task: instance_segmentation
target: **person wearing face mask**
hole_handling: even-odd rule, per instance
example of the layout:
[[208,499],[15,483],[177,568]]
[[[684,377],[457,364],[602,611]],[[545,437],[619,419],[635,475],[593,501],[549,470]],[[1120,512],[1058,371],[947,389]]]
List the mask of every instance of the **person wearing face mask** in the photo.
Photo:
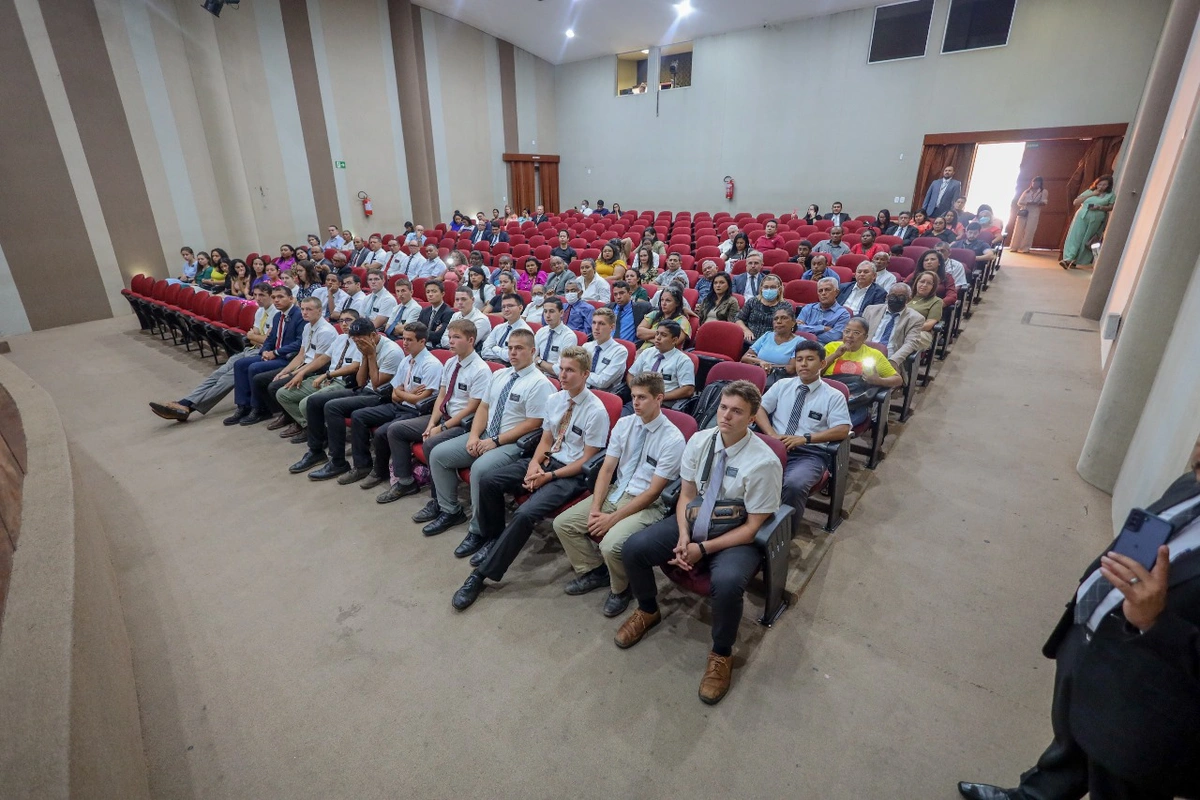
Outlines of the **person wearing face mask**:
[[563,310],[563,322],[572,329],[590,337],[594,308],[587,302],[582,300],[579,280],[572,274],[565,287]]
[[[782,300],[782,283],[778,276],[766,274],[761,281],[758,295],[747,299],[736,321],[743,330],[744,341],[748,344],[755,342],[773,328],[775,311],[781,302],[789,302]],[[735,292],[738,287],[735,281]]]
[[840,340],[844,329],[850,317],[849,311],[837,303],[839,284],[836,278],[824,277],[818,283],[818,301],[804,306],[799,315],[798,330],[814,335],[821,344],[826,344]]
[[546,297],[545,292],[545,287],[540,285],[535,285],[531,292],[531,301],[526,307],[522,315],[523,319],[527,322],[535,322],[539,324],[543,324],[543,305]]
[[990,244],[996,244],[1001,240],[1003,228],[1003,221],[995,218],[994,212],[991,206],[986,204],[979,206],[975,221],[980,225],[980,238]]
[[909,284],[896,282],[888,292],[885,303],[870,305],[863,310],[861,318],[868,325],[867,342],[886,346],[888,359],[897,370],[902,372],[902,366],[908,356],[921,350],[924,339],[922,327],[926,319],[921,313],[907,306],[913,294]]

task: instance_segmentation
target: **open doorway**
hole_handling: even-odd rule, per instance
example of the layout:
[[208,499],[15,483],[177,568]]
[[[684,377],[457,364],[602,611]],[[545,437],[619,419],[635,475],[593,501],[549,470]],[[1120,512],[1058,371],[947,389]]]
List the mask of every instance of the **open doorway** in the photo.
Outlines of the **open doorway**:
[[982,203],[991,206],[998,221],[1003,221],[1010,230],[1012,221],[1009,211],[1013,198],[1021,192],[1016,188],[1022,160],[1026,146],[1025,142],[984,143],[977,147],[966,195],[966,209],[974,213]]

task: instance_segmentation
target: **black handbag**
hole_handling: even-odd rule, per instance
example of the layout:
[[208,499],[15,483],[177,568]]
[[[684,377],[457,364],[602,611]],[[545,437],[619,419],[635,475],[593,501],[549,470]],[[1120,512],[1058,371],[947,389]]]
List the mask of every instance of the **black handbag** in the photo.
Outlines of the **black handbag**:
[[[724,500],[718,499],[713,508],[707,538],[712,539],[724,534],[744,524],[748,518],[744,500]],[[716,476],[715,490],[709,479],[715,455],[715,444],[719,431],[713,437],[701,478],[705,485],[705,491],[714,491],[720,492],[723,476]],[[689,502],[685,510],[685,516],[690,530],[694,530],[696,520],[704,503],[704,498],[700,496]]]

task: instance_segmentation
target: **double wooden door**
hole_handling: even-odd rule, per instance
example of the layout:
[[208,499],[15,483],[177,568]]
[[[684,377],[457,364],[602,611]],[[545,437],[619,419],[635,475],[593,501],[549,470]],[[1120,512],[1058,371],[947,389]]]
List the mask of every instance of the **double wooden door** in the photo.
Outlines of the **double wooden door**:
[[1070,139],[1032,141],[1026,142],[1010,216],[1011,221],[1016,219],[1016,200],[1034,177],[1041,176],[1048,194],[1048,204],[1042,209],[1033,241],[1033,248],[1056,249],[1060,247],[1064,232],[1074,212],[1072,205],[1073,197],[1068,196],[1067,186],[1092,140]]

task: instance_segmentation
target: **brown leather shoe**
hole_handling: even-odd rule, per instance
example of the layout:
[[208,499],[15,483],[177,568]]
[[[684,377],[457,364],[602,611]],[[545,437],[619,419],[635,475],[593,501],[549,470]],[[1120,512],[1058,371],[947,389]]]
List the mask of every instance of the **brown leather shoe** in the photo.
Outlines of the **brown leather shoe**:
[[273,421],[267,426],[267,430],[275,431],[280,429],[291,423],[295,424],[291,417],[286,413],[282,413]]
[[305,430],[297,423],[294,422],[279,433],[280,438],[290,438]]
[[619,629],[615,637],[615,643],[619,648],[626,649],[638,643],[649,629],[657,625],[661,620],[661,610],[649,615],[638,607],[624,622]]
[[718,703],[728,691],[731,684],[732,662],[731,657],[721,656],[713,652],[709,652],[706,669],[699,686],[699,697],[702,702],[711,705]]

